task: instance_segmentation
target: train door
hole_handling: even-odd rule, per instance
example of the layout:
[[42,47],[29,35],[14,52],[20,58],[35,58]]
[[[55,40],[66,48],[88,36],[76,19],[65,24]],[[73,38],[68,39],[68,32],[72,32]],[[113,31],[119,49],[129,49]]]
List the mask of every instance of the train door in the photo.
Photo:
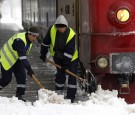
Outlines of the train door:
[[[89,24],[89,0],[57,0],[57,16],[62,14],[63,15],[64,15],[68,22],[70,27],[72,27],[77,34],[77,40],[79,48],[79,54],[80,60],[85,64],[83,65],[87,68],[89,68],[89,64],[88,64],[90,61],[90,37],[89,39],[90,34],[88,33],[90,33]],[[87,50],[87,54],[86,52]]]
[[89,13],[90,15],[89,11],[90,13],[89,2],[91,0],[80,0],[79,5],[79,29],[80,27],[79,34],[79,50],[80,48],[79,53],[80,59],[83,63],[85,68],[90,69],[90,64],[89,64],[91,61],[91,37],[90,37],[91,35],[90,30],[91,32],[90,27],[90,17]]
[[69,26],[75,30],[75,32],[77,28],[76,25],[76,0],[57,0],[57,16],[60,15],[64,15],[68,22]]

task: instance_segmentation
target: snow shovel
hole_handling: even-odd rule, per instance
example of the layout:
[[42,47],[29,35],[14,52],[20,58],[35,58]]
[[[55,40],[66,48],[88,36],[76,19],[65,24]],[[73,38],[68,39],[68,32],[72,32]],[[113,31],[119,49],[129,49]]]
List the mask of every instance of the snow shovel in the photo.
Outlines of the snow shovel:
[[[85,91],[89,93],[95,92],[97,90],[97,86],[95,77],[94,76],[91,72],[92,71],[86,71],[86,76],[85,77],[81,77],[75,74],[68,70],[65,70],[66,73],[80,80],[81,81],[81,85],[82,83],[84,88],[85,86]],[[61,66],[52,61],[51,61],[48,59],[46,59],[46,61],[60,69],[61,69]]]
[[[75,77],[83,82],[87,82],[85,81],[87,80],[83,79],[77,75],[68,70],[65,70],[66,73]],[[48,59],[46,59],[46,61],[60,69],[61,69],[61,66],[57,64],[52,61],[51,61]]]
[[59,105],[61,101],[64,101],[64,98],[60,96],[56,95],[57,94],[52,91],[50,91],[46,89],[45,88],[36,77],[33,73],[32,76],[32,78],[35,82],[41,89],[37,94],[40,101],[41,100],[43,104],[45,101],[45,104],[48,100],[49,103],[59,103]]

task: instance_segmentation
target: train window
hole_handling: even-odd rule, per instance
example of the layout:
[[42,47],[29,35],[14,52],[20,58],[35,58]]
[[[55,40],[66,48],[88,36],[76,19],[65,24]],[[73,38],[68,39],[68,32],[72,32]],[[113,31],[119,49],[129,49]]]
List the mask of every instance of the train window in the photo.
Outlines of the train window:
[[46,18],[47,28],[49,26],[49,22],[48,11],[46,14]]
[[61,8],[61,13],[63,13],[63,8]]
[[72,11],[74,17],[74,11],[75,7],[73,2]]
[[30,16],[28,12],[27,14],[28,14],[27,20],[30,20]]
[[33,12],[34,21],[35,23],[35,12]]
[[122,22],[125,22],[129,20],[130,16],[130,14],[128,10],[126,9],[120,9],[119,11],[118,9],[117,15],[117,19]]
[[66,14],[70,14],[70,7],[71,6],[67,5],[65,7],[65,12]]

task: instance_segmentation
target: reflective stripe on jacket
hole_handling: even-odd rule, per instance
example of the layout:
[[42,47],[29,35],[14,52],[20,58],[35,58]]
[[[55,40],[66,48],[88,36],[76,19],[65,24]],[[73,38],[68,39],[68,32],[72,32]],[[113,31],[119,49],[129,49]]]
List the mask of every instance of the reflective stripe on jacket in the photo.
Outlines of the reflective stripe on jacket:
[[[51,39],[50,52],[53,57],[55,53],[56,52],[52,49],[54,49],[55,42],[57,29],[56,29],[54,25],[53,25],[51,29],[50,35],[51,37]],[[75,34],[75,33],[70,27],[70,32],[68,38],[66,42],[66,44],[72,39]],[[70,61],[73,61],[78,58],[78,50],[76,49],[72,57],[72,60]]]
[[[25,35],[26,32],[22,32],[24,33],[20,33],[16,34],[7,41],[2,48],[0,52],[0,57],[1,55],[0,61],[2,65],[5,70],[9,70],[15,63],[19,57],[17,51],[15,51],[12,47],[12,45],[15,39],[20,38],[24,43],[26,47],[27,43]],[[28,54],[32,46],[32,44],[31,44],[27,51],[27,55]]]

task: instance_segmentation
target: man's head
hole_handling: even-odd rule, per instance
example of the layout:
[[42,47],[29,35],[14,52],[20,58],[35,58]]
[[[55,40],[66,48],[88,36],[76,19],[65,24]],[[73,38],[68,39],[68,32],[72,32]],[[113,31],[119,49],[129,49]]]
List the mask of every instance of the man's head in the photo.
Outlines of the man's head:
[[66,31],[64,30],[66,30],[68,26],[68,22],[67,21],[63,15],[62,15],[58,16],[58,17],[55,22],[55,26],[58,30],[59,31],[62,33]]
[[33,26],[32,27],[31,26],[27,32],[28,34],[28,38],[31,42],[35,42],[36,40],[39,36],[39,31],[37,27]]

